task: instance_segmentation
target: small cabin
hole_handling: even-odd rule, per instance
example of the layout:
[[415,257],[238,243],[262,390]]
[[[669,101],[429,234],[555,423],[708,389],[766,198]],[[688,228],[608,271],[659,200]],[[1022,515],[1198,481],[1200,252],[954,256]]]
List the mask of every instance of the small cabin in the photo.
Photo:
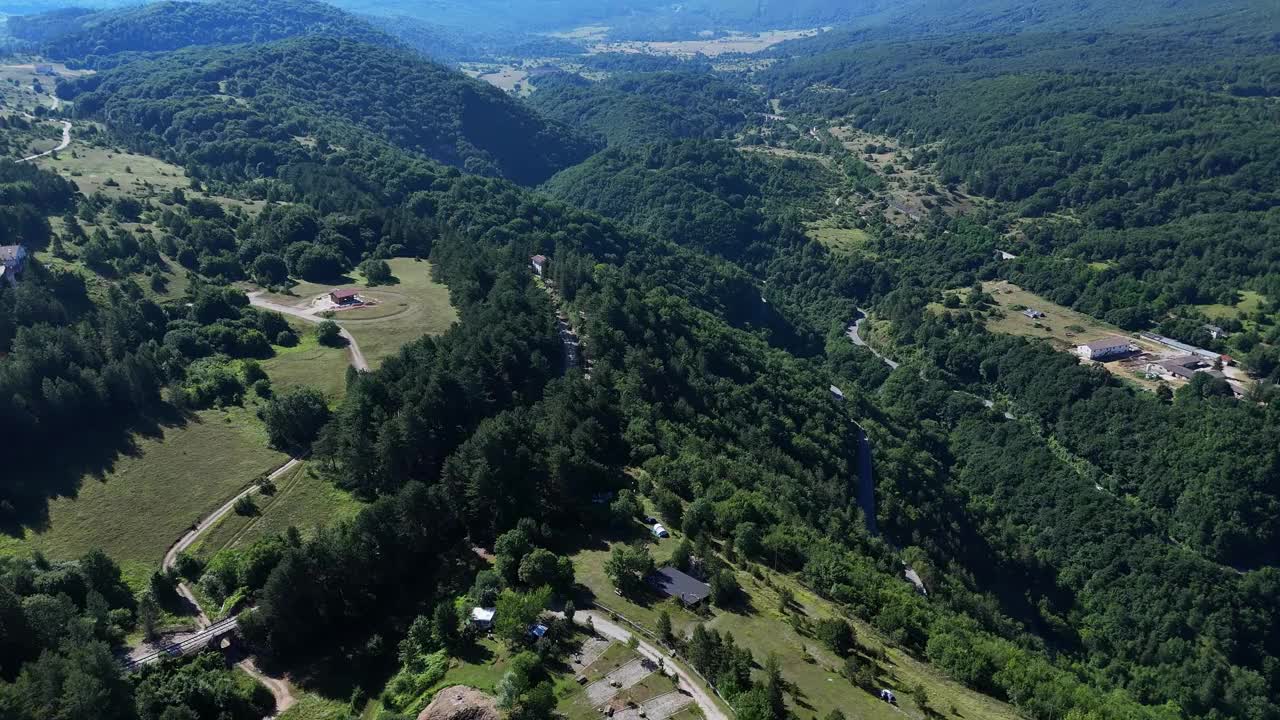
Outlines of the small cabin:
[[360,302],[359,291],[355,289],[332,289],[329,294],[330,300],[337,305],[352,305]]
[[546,256],[538,254],[540,255],[535,255],[530,258],[530,264],[536,274],[543,277],[545,270],[549,263],[549,260]]

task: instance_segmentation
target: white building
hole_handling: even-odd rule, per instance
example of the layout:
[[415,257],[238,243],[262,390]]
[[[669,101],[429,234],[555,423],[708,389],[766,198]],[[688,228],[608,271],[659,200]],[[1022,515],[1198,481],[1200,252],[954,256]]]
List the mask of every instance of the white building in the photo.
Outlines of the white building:
[[669,533],[663,525],[659,524],[654,524],[650,530],[655,538],[664,538],[669,537]]
[[478,628],[487,630],[492,627],[493,622],[496,612],[496,608],[491,608],[473,607],[471,612],[470,621],[472,625]]
[[1133,352],[1135,348],[1129,339],[1117,336],[1111,336],[1098,340],[1077,346],[1077,354],[1086,359],[1098,361]]

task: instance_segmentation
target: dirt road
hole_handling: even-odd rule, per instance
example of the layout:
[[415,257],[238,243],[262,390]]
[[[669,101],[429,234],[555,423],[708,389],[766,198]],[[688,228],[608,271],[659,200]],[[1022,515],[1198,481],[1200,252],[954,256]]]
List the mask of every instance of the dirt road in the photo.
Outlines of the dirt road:
[[[191,547],[200,536],[216,524],[220,519],[233,510],[236,502],[243,498],[259,491],[259,486],[255,484],[243,490],[202,520],[169,548],[162,561],[162,569],[167,571],[175,566],[178,556]],[[198,604],[194,595],[184,581],[178,584],[178,592],[198,610],[198,622],[201,627],[207,627],[210,621]],[[270,480],[275,481],[299,463],[299,459],[293,458],[267,476]]]
[[[247,294],[252,306],[280,313],[301,319],[308,322],[319,324],[328,318],[319,317],[320,310],[300,308],[264,299],[262,291]],[[341,335],[347,342],[347,349],[351,365],[360,371],[368,371],[370,367],[355,339],[346,329],[339,325]]]
[[56,152],[59,152],[67,148],[71,142],[71,135],[72,123],[68,121],[62,121],[63,128],[62,131],[62,138],[60,144],[53,149],[17,160],[18,163],[27,162],[51,155]]
[[273,718],[282,714],[296,703],[296,698],[292,695],[291,688],[285,680],[267,675],[257,668],[252,657],[237,663],[237,666],[267,688],[272,694],[276,702],[275,715],[269,716]]

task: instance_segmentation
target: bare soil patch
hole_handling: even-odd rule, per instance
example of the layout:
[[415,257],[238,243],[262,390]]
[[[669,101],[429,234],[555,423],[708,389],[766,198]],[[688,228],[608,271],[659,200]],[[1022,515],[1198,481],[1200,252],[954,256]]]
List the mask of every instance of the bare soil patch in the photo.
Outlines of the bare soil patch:
[[418,720],[500,720],[500,714],[493,697],[476,689],[459,685],[444,688],[437,692],[433,700],[418,716]]

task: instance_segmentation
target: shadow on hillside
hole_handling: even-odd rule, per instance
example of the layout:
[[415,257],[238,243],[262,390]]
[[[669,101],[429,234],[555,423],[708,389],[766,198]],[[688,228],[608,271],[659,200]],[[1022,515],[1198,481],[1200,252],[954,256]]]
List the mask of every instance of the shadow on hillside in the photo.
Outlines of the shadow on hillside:
[[5,469],[6,488],[0,489],[0,533],[20,538],[27,529],[40,533],[50,529],[49,502],[59,497],[76,498],[83,483],[91,479],[104,483],[121,458],[141,456],[139,440],[144,438],[159,439],[166,429],[181,428],[192,422],[199,422],[198,417],[166,403],[159,403],[148,412],[129,421],[106,418],[84,429],[55,448],[28,450],[12,454]]

